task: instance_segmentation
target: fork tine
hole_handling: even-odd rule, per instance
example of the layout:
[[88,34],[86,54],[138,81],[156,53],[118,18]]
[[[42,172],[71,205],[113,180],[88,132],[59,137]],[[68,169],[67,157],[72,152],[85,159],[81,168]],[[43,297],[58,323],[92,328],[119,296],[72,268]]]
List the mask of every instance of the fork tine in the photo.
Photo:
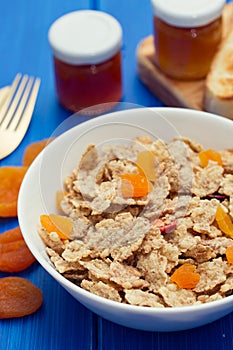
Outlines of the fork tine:
[[15,78],[10,88],[10,90],[8,96],[5,101],[1,108],[0,113],[0,125],[1,125],[6,115],[6,113],[10,105],[11,100],[14,95],[17,88],[17,87],[22,75],[19,73],[18,73]]
[[10,89],[10,92],[6,102],[3,104],[4,110],[0,109],[0,136],[1,140],[0,147],[0,159],[2,159],[14,151],[18,146],[22,140],[27,130],[30,123],[37,97],[39,89],[40,83],[40,79],[32,77],[28,78],[26,75],[22,77],[22,75],[18,74],[15,79]]
[[[36,101],[39,89],[40,83],[40,79],[36,77],[35,82],[33,77],[31,77],[28,83],[28,85],[25,91],[25,95],[22,100],[16,113],[19,116],[14,117],[14,119],[10,125],[8,130],[12,130],[27,129],[28,125],[29,125],[34,108]],[[24,101],[24,97],[25,99],[25,104]],[[34,85],[33,83],[34,80]]]
[[19,85],[17,86],[15,90],[15,94],[13,95],[7,110],[3,120],[1,124],[1,128],[6,129],[9,125],[12,119],[15,118],[15,114],[17,110],[19,102],[20,101],[21,101],[25,87],[26,84],[28,80],[28,76],[26,75],[24,76],[23,76]]
[[21,99],[19,105],[18,103],[18,107],[16,103],[17,108],[12,119],[8,125],[8,129],[11,130],[15,130],[20,121],[24,109],[27,103],[28,97],[33,83],[34,79],[33,77],[30,77],[27,82],[23,95],[21,95]]

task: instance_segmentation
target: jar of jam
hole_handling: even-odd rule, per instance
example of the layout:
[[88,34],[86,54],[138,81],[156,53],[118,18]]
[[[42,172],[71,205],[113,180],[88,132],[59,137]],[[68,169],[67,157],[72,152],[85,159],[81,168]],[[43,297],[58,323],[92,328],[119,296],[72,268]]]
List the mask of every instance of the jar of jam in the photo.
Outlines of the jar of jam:
[[122,30],[120,24],[115,18],[108,14],[103,12],[91,10],[82,10],[69,13],[56,20],[50,27],[48,35],[50,45],[52,49],[54,66],[55,84],[58,98],[62,106],[73,112],[82,111],[87,114],[98,114],[112,108],[122,97],[121,47],[122,45]]
[[222,12],[225,2],[224,0],[152,0],[154,16],[154,42],[156,53],[156,60],[157,64],[163,72],[172,78],[188,80],[204,78],[207,74],[209,70],[211,62],[221,40],[222,36]]

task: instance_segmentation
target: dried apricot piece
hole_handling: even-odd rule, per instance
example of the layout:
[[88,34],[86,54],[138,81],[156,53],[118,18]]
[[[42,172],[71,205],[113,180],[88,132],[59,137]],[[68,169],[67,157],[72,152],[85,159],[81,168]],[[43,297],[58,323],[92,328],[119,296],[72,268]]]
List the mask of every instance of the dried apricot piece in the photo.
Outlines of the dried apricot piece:
[[61,239],[69,239],[71,233],[73,229],[73,224],[71,220],[68,217],[54,214],[49,214],[51,215],[41,215],[40,217],[40,221],[42,226],[46,231],[50,233],[52,232],[56,232]]
[[131,174],[122,174],[121,177],[121,190],[123,197],[128,198],[132,197],[135,198],[144,196],[148,194],[151,189],[151,184],[144,175],[142,175],[137,173],[133,173]]
[[138,153],[136,162],[138,169],[139,173],[142,173],[142,175],[146,176],[149,181],[155,181],[156,179],[155,157],[154,153],[150,151],[143,151]]
[[23,240],[7,243],[0,245],[0,271],[7,272],[18,272],[24,270],[30,266],[35,260],[34,256],[31,253]]
[[191,289],[195,287],[199,281],[200,280],[200,276],[199,274],[194,272],[196,268],[197,267],[193,265],[187,263],[180,266],[180,267],[175,270],[171,277],[171,281],[175,282],[179,288]]
[[228,236],[230,236],[232,239],[233,237],[233,224],[231,219],[229,215],[226,213],[221,204],[219,204],[216,211],[216,216],[215,218],[217,222],[219,229]]
[[23,236],[19,226],[14,228],[9,230],[4,232],[5,233],[0,234],[0,244],[2,244],[11,242],[23,239]]
[[233,264],[233,245],[228,247],[227,247],[226,251],[226,255],[227,261],[231,264]]
[[22,160],[23,165],[29,167],[34,160],[37,156],[46,146],[49,142],[51,140],[47,139],[45,139],[43,140],[37,141],[30,144],[26,147],[23,157],[23,162]]
[[28,168],[19,166],[20,167],[14,166],[5,166],[0,168],[0,217],[17,217],[17,202],[19,190],[23,179],[26,172]]
[[61,203],[67,193],[68,192],[62,191],[57,191],[56,194],[56,207],[59,213],[63,213],[62,206],[61,208]]
[[16,228],[8,231],[0,235],[0,271],[7,272],[18,272],[23,270],[27,268],[35,261],[34,257],[27,246],[24,240],[20,230],[17,226]]
[[210,160],[214,161],[218,163],[218,165],[222,166],[223,164],[222,160],[221,155],[220,153],[211,149],[207,149],[209,150],[200,151],[198,155],[199,155],[200,163],[203,168],[207,166],[208,166],[209,160]]
[[0,298],[0,319],[15,318],[24,316],[29,315],[37,311],[42,304],[43,296],[41,290],[27,279],[20,277],[5,277],[0,279],[0,291],[1,289]]

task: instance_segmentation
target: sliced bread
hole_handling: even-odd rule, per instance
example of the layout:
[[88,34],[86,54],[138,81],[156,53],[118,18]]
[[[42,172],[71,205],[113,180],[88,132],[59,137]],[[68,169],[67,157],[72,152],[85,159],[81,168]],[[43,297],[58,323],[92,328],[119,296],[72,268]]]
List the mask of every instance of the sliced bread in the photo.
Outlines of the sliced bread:
[[214,58],[209,72],[207,76],[204,89],[204,93],[203,106],[204,110],[227,117],[233,120],[233,29],[232,24],[230,30],[222,42],[217,53]]

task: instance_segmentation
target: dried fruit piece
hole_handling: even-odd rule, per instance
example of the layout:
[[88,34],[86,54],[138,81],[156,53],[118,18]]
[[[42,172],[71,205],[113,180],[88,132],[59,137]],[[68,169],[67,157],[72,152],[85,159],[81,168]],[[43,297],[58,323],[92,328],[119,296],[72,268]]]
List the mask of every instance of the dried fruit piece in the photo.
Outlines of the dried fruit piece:
[[57,210],[61,213],[63,213],[63,211],[61,207],[61,202],[66,194],[68,194],[64,191],[57,191],[56,194],[56,206]]
[[18,272],[23,270],[27,268],[36,260],[28,248],[24,240],[21,232],[19,227],[17,227],[4,233],[0,235],[0,271],[7,272]]
[[230,236],[232,239],[233,237],[233,225],[232,221],[230,217],[225,211],[221,205],[218,205],[216,212],[216,216],[215,218],[217,222],[219,229],[228,236]]
[[228,247],[227,247],[226,251],[226,255],[227,261],[231,264],[233,264],[233,245]]
[[138,169],[139,173],[145,176],[150,181],[155,181],[156,179],[155,157],[155,155],[150,151],[143,151],[138,153],[136,162]]
[[194,265],[186,263],[187,264],[182,265],[177,269],[175,271],[172,275],[171,277],[171,281],[175,282],[179,288],[180,288],[190,289],[195,288],[200,279],[200,275],[199,274],[194,272],[196,268]]
[[17,205],[18,193],[23,179],[26,172],[28,168],[26,167],[7,166],[0,168],[0,217],[17,217]]
[[41,290],[27,279],[19,277],[6,277],[0,279],[0,291],[1,289],[0,298],[0,319],[22,317],[31,314],[38,310],[42,304],[43,296]]
[[228,198],[228,196],[224,194],[215,193],[213,194],[209,194],[205,197],[208,199],[212,199],[214,198],[220,201],[223,201]]
[[220,153],[211,149],[207,149],[209,150],[200,151],[198,155],[199,155],[200,163],[203,168],[207,166],[208,166],[209,159],[210,160],[214,161],[218,163],[218,165],[222,166],[223,165],[222,160]]
[[122,174],[121,177],[121,190],[123,197],[127,198],[134,197],[132,198],[140,197],[144,196],[148,194],[151,188],[151,184],[149,182],[146,177],[140,174],[135,174],[131,173],[133,174]]
[[19,227],[15,227],[15,228],[9,230],[1,234],[0,235],[0,244],[8,243],[11,242],[24,239],[23,238],[23,236]]
[[45,139],[45,140],[38,141],[30,144],[26,147],[23,158],[23,165],[28,167],[29,166],[30,166],[33,161],[37,156],[46,146],[49,142],[49,139]]
[[69,239],[71,233],[73,229],[73,225],[72,221],[68,218],[64,216],[53,214],[49,214],[51,215],[41,215],[40,217],[40,221],[42,226],[46,231],[50,233],[52,232],[56,232],[62,240],[63,239]]
[[35,259],[31,253],[23,240],[22,240],[14,242],[6,243],[2,245],[0,245],[0,271],[7,272],[18,272],[24,270],[30,266],[35,260]]
[[155,220],[151,222],[152,227],[153,226],[157,226],[160,230],[161,233],[164,234],[170,233],[174,231],[176,229],[177,225],[177,221],[175,220],[168,224],[164,224],[163,220],[159,219],[155,219]]

